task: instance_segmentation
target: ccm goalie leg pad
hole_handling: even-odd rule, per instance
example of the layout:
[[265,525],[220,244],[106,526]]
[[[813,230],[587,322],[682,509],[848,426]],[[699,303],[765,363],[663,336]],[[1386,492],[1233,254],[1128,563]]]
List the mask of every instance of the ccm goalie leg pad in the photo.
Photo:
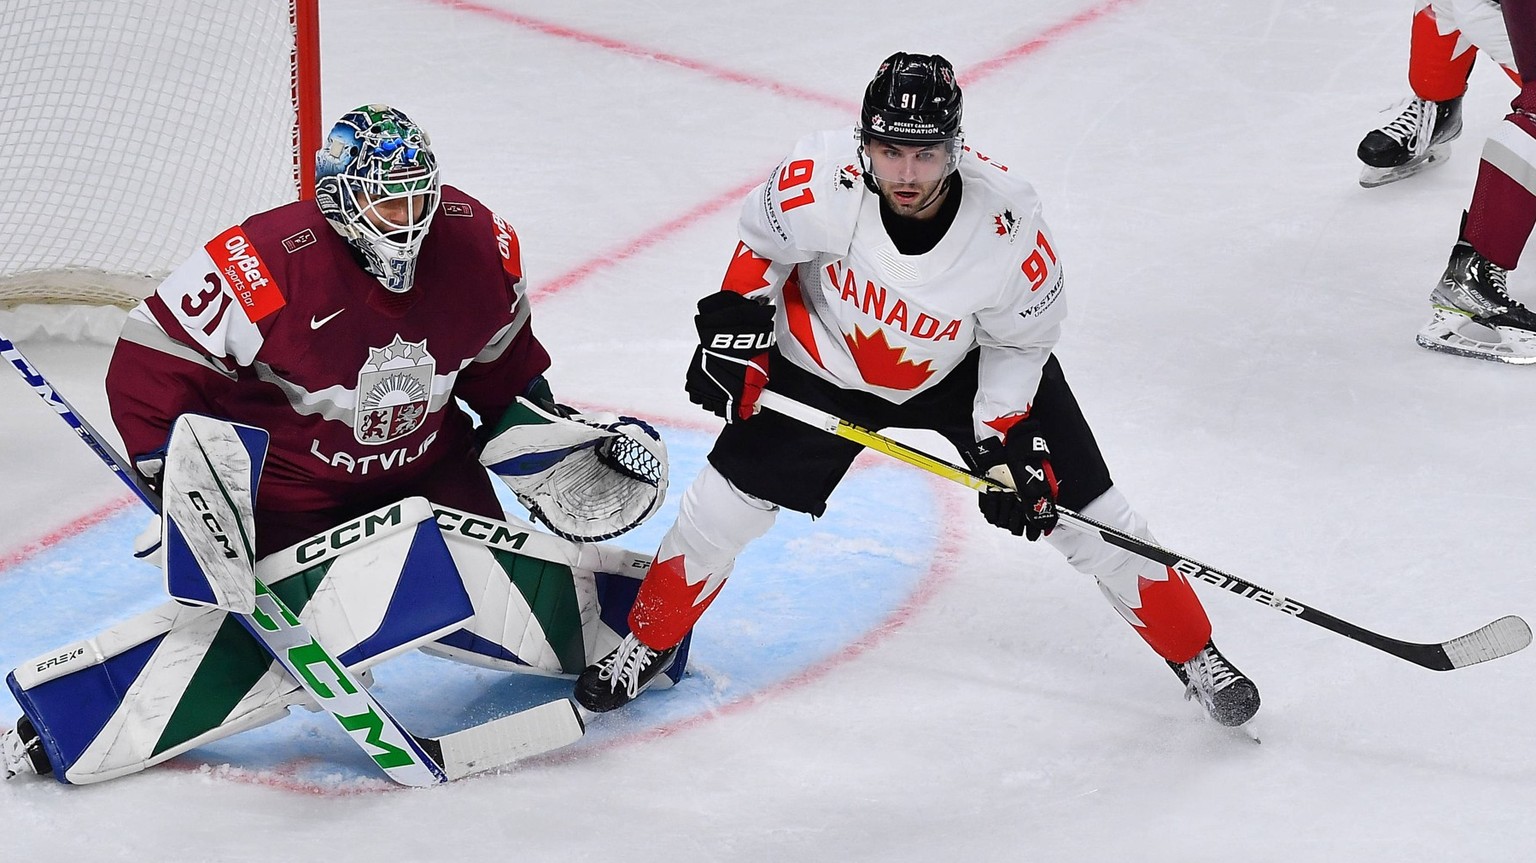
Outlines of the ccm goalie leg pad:
[[[575,543],[542,532],[527,523],[496,520],[438,505],[435,509],[438,522],[475,609],[475,616],[459,630],[421,648],[424,652],[487,668],[510,672],[573,676],[611,651],[630,633],[627,619],[652,557],[609,544]],[[680,679],[686,668],[688,646],[685,640],[667,674],[672,683]]]
[[668,461],[665,447],[658,434],[642,420],[610,414],[561,414],[519,397],[503,416],[482,451],[480,461],[501,478],[535,518],[561,537],[578,542],[596,542],[618,536],[648,519],[660,506],[666,493]]
[[[168,602],[92,637],[63,646],[19,665],[6,682],[39,736],[55,778],[70,784],[93,783],[142,770],[198,746],[282,717],[293,704],[317,707],[302,686],[241,623],[238,616],[213,607]],[[256,572],[341,663],[356,673],[457,629],[474,613],[428,502],[409,498],[340,525],[257,563]]]

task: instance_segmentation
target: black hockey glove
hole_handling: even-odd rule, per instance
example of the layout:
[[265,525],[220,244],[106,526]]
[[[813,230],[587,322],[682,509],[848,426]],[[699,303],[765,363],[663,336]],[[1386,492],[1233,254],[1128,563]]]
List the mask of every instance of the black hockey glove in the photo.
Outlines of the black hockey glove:
[[1049,451],[1037,420],[1024,420],[1015,424],[1008,432],[1005,443],[995,438],[988,438],[961,452],[973,472],[1013,486],[1017,491],[985,490],[980,492],[979,507],[987,522],[1033,541],[1050,534],[1057,524],[1057,483],[1049,458]]
[[695,320],[700,342],[688,369],[685,385],[690,400],[730,422],[749,419],[757,412],[757,400],[768,379],[769,350],[774,344],[774,310],[772,305],[751,300],[731,291],[722,290],[700,300]]

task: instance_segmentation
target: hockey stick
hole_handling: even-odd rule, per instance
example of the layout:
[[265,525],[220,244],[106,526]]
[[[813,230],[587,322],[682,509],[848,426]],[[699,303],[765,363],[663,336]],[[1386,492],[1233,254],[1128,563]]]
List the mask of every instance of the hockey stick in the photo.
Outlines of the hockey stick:
[[[1070,510],[1058,507],[1061,525],[1080,531],[1097,534],[1105,541],[1155,563],[1162,564],[1188,578],[1197,579],[1429,669],[1443,671],[1455,669],[1509,655],[1527,647],[1532,641],[1531,629],[1522,618],[1510,614],[1465,635],[1440,643],[1409,642],[1377,634],[1223,571],[1175,553],[1160,546]],[[934,457],[885,436],[770,391],[763,391],[758,402],[762,407],[882,453],[978,491],[991,488],[1009,490],[1007,486]]]
[[[255,638],[334,719],[392,780],[408,786],[432,785],[497,768],[574,742],[584,735],[584,725],[572,701],[561,699],[435,738],[412,734],[376,701],[364,685],[314,638],[304,623],[252,573],[257,604],[250,614],[232,612]],[[155,513],[161,513],[162,499],[47,381],[4,334],[0,332],[0,352],[35,391]]]

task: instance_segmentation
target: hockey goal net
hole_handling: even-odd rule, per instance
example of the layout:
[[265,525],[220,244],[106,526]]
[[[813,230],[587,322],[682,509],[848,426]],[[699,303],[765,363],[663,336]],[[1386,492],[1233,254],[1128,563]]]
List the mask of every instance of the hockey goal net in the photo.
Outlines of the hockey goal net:
[[0,309],[28,303],[132,306],[212,235],[254,213],[313,193],[313,155],[320,141],[318,0],[156,0],[152,2],[109,2],[105,0],[9,0],[0,24]]

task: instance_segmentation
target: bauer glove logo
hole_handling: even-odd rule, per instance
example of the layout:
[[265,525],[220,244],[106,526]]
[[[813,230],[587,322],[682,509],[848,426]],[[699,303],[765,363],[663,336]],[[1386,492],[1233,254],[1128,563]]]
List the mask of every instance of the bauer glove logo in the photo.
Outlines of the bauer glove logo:
[[734,350],[738,351],[765,350],[772,347],[776,341],[773,332],[767,333],[743,333],[739,334],[725,333],[719,333],[714,336],[709,346],[713,350]]

